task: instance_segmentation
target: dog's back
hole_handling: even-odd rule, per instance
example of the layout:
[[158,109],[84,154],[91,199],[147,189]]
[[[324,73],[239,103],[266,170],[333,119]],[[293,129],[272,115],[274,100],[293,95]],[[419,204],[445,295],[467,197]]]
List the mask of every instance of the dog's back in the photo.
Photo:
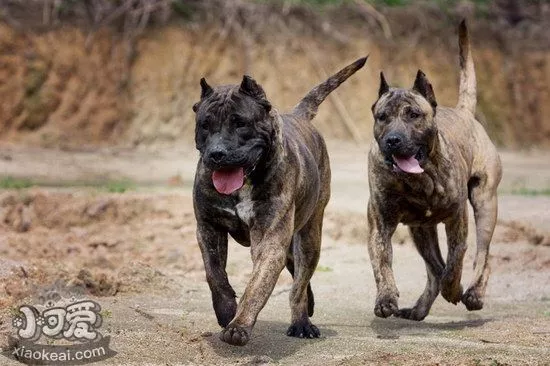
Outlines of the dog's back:
[[291,114],[282,115],[283,123],[283,137],[286,147],[291,149],[308,150],[311,154],[318,166],[321,167],[324,163],[328,163],[328,159],[325,142],[322,136],[314,124],[309,121],[300,120]]
[[[286,159],[298,172],[295,193],[301,201],[306,201],[306,206],[312,205],[317,202],[324,206],[330,198],[330,182],[331,176],[329,158],[324,139],[312,122],[317,113],[319,105],[325,100],[327,96],[365,64],[368,57],[363,57],[339,71],[309,91],[306,95],[294,108],[291,112],[281,115],[282,125],[282,137]],[[316,197],[305,197],[306,186],[317,191]]]
[[502,172],[500,159],[496,148],[489,137],[481,123],[469,112],[457,108],[439,107],[437,109],[436,120],[440,135],[443,136],[447,145],[447,152],[450,158],[461,156],[467,164],[470,169],[470,175],[468,179],[483,172],[491,175],[497,185],[500,180]]

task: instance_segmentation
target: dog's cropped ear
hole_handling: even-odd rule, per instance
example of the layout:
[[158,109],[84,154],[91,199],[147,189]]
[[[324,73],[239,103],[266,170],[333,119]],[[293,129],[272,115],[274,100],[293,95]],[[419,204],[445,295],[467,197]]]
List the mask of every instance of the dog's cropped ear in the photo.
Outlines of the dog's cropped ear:
[[[213,89],[206,81],[204,77],[200,79],[201,93],[200,97],[201,101],[206,98],[213,94],[214,90]],[[196,113],[198,110],[200,104],[200,100],[192,106],[192,110]]]
[[389,91],[389,86],[384,76],[383,72],[380,72],[380,83],[378,95],[379,98],[384,94]]
[[413,90],[414,90],[421,94],[430,104],[435,111],[437,104],[434,92],[431,84],[428,80],[425,74],[420,70],[418,70],[416,78],[413,86]]
[[201,93],[201,99],[207,98],[208,97],[213,93],[213,89],[212,88],[206,81],[204,77],[200,79]]
[[259,100],[266,99],[266,95],[263,89],[254,79],[247,75],[244,75],[239,90],[243,93],[249,96]]
[[240,86],[239,91],[253,98],[258,102],[264,106],[268,112],[271,108],[271,105],[267,99],[266,95],[263,89],[254,79],[247,75],[244,75]]

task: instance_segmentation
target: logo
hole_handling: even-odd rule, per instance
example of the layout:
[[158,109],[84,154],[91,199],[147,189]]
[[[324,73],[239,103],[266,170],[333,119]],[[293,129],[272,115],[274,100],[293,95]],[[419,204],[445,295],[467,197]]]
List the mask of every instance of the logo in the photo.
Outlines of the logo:
[[3,351],[2,355],[25,364],[40,365],[79,365],[91,363],[106,359],[117,354],[109,348],[110,337],[103,337],[98,330],[102,324],[101,307],[97,302],[88,299],[64,298],[55,290],[48,290],[45,295],[38,297],[44,304],[35,306],[23,305],[18,308],[17,313],[12,320],[12,324],[16,331],[17,337],[9,336],[9,348]]

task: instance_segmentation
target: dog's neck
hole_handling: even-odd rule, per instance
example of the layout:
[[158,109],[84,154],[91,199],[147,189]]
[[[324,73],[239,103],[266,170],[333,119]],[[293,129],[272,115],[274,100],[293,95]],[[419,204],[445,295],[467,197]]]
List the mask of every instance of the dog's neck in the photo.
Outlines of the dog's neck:
[[273,124],[273,133],[272,142],[268,149],[264,153],[257,167],[251,175],[252,184],[269,181],[275,173],[285,158],[284,140],[282,131],[283,129],[283,119],[276,109],[272,109],[269,114]]
[[445,171],[452,164],[447,156],[443,152],[447,143],[444,136],[438,131],[434,140],[432,148],[428,155],[428,160],[427,169],[434,169],[438,171]]
[[450,179],[449,174],[452,163],[443,152],[445,150],[443,147],[446,143],[443,136],[438,132],[435,137],[433,146],[428,156],[428,160],[424,167],[425,172],[421,174],[418,181],[414,179],[412,180],[416,183],[422,183],[416,186],[416,190],[422,190],[426,196],[439,195],[445,194],[445,187],[439,183],[441,182],[445,182]]

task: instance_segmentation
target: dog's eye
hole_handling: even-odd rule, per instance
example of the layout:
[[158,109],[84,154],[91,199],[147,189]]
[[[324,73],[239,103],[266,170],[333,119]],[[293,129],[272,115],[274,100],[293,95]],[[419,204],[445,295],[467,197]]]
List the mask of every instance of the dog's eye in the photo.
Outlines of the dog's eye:
[[200,122],[200,128],[203,130],[207,131],[209,128],[209,120],[204,120]]
[[382,122],[386,121],[387,117],[387,114],[385,113],[380,113],[379,115],[378,113],[377,119]]
[[237,115],[232,115],[230,118],[231,121],[236,128],[246,127],[247,124],[245,120],[239,116]]
[[420,114],[414,111],[410,111],[409,114],[409,118],[414,119],[418,118],[420,115]]

